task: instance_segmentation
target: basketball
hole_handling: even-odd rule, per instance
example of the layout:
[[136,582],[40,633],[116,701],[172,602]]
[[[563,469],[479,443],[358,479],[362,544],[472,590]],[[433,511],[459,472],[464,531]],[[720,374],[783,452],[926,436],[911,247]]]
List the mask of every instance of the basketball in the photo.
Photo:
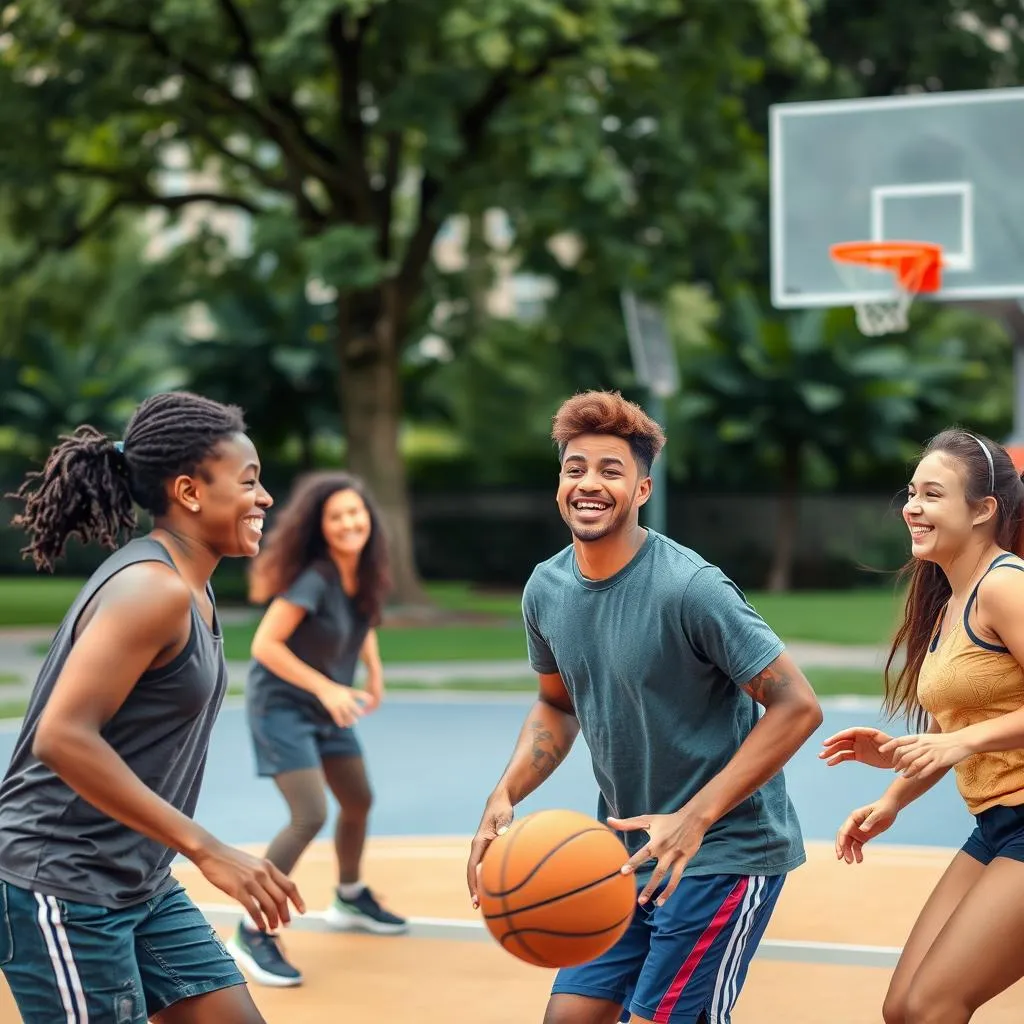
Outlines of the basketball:
[[557,809],[537,812],[513,823],[507,832],[493,841],[483,857],[478,890],[481,911],[488,931],[504,949],[526,963],[549,968],[565,967],[587,962],[609,949],[623,935],[634,915],[637,893],[634,876],[620,873],[630,854],[613,830],[583,813]]

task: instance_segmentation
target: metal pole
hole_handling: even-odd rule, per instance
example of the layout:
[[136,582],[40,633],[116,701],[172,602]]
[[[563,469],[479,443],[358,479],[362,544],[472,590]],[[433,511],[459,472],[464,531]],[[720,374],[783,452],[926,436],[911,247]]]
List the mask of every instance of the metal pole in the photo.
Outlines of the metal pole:
[[[645,507],[645,524],[651,529],[663,535],[667,535],[667,505],[665,461],[664,449],[651,468],[652,492]],[[663,427],[665,426],[665,403],[663,398],[649,391],[647,407],[648,414]]]
[[1024,311],[1024,300],[1018,300],[1017,315],[1008,317],[1007,322],[1013,341],[1013,422],[1011,436],[1004,443],[1018,471],[1024,471],[1024,319],[1021,315]]

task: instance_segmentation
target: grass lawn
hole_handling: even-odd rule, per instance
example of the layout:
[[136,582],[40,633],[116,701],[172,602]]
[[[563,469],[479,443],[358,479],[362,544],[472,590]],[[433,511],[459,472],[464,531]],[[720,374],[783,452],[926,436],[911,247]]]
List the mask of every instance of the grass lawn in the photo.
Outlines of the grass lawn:
[[0,577],[0,627],[39,626],[57,625],[76,596],[83,581],[76,578],[18,576],[20,577]]
[[[383,664],[441,661],[486,661],[526,659],[526,642],[522,629],[515,627],[491,626],[440,626],[383,629],[378,633]],[[225,624],[224,629],[224,648],[228,660],[248,660],[254,624]]]
[[[492,591],[458,583],[429,584],[429,593],[438,606],[450,611],[485,613],[507,620],[507,624],[396,627],[380,631],[384,659],[399,662],[425,660],[505,660],[525,657],[525,643],[520,622],[519,594],[514,591]],[[790,594],[748,593],[749,600],[784,640],[844,644],[884,645],[892,634],[900,605],[890,588],[867,590],[799,592]],[[0,578],[0,627],[56,626],[82,583],[76,579],[36,577]],[[254,623],[230,623],[225,628],[225,645],[228,658],[246,660]]]
[[784,640],[853,645],[886,646],[894,633],[901,610],[902,595],[896,595],[891,587],[868,590],[834,591],[813,591],[779,594],[752,592],[746,596],[759,613]]

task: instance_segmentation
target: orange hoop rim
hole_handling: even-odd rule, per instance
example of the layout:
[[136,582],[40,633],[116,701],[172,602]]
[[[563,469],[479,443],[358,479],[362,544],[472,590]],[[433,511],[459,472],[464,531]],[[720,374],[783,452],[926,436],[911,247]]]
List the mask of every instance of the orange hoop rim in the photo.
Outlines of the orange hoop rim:
[[829,248],[831,258],[838,263],[883,268],[893,272],[900,286],[915,291],[934,291],[938,289],[942,264],[942,246],[935,243],[912,241],[888,241],[850,241],[831,244]]

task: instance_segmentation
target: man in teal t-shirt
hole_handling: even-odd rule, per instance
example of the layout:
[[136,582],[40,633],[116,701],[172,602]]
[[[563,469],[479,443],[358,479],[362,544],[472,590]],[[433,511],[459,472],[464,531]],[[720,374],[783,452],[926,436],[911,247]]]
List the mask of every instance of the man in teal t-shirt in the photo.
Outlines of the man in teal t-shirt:
[[639,524],[639,510],[651,493],[650,467],[665,441],[660,428],[639,407],[610,392],[587,392],[564,402],[553,423],[561,463],[557,505],[572,534],[572,544],[534,569],[523,594],[523,611],[531,663],[539,677],[539,693],[507,769],[490,797],[472,847],[467,878],[475,906],[477,867],[487,846],[512,820],[513,808],[562,762],[579,731],[587,742],[600,792],[598,816],[623,835],[630,855],[626,868],[637,876],[638,908],[625,935],[608,953],[584,965],[558,971],[544,1024],[610,1024],[621,1019],[638,1024],[726,1024],[787,874],[805,860],[800,830],[781,769],[821,722],[820,708],[811,688],[776,636],[723,573],[690,550]]

